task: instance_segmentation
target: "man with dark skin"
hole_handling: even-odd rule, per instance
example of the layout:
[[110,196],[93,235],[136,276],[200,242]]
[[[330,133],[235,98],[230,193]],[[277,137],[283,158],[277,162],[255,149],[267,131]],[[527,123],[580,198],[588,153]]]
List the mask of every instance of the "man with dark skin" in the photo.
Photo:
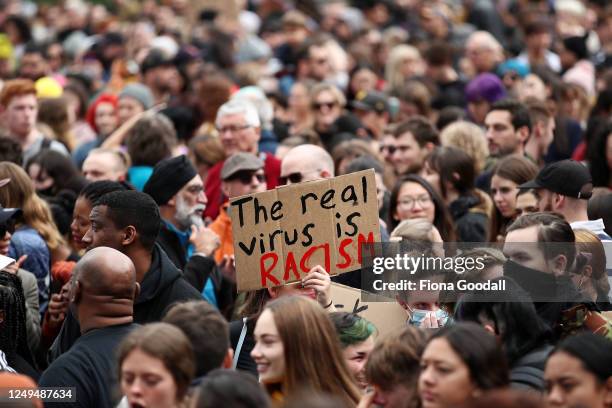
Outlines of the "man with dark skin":
[[73,272],[70,293],[70,308],[80,324],[81,336],[70,349],[50,365],[40,378],[40,385],[47,387],[75,387],[76,402],[56,405],[69,407],[115,406],[112,396],[113,383],[112,373],[116,372],[113,359],[108,357],[114,354],[116,348],[122,339],[136,326],[133,322],[134,299],[138,298],[140,287],[136,280],[136,273],[134,265],[129,257],[114,249],[106,247],[91,249],[77,264]]
[[[136,280],[140,285],[141,289],[134,303],[134,322],[141,324],[160,321],[168,307],[178,301],[201,300],[203,296],[187,282],[156,241],[159,232],[161,220],[158,207],[151,197],[144,193],[135,191],[118,191],[103,195],[94,205],[90,215],[91,226],[82,240],[87,246],[88,251],[101,247],[110,247],[126,255],[134,265]],[[60,332],[50,350],[50,358],[53,359],[70,349],[80,335],[79,325],[72,309],[68,312]]]

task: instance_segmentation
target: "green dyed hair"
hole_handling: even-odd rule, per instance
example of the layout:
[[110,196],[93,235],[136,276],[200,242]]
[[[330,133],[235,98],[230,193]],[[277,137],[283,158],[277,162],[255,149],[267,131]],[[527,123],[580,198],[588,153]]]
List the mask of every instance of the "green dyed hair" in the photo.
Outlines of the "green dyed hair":
[[330,317],[333,322],[343,348],[360,343],[366,340],[376,332],[376,328],[372,323],[358,315],[353,313],[341,312],[335,312],[330,314]]

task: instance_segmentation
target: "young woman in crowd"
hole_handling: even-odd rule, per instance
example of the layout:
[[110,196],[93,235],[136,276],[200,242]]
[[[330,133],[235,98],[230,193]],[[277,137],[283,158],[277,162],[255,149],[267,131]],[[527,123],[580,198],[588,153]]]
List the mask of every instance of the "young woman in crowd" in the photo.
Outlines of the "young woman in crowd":
[[376,334],[376,329],[374,325],[365,319],[356,314],[344,312],[335,312],[330,314],[341,343],[343,356],[348,367],[355,379],[360,389],[364,392],[368,385],[365,373],[365,368],[370,354],[374,346],[374,338]]
[[0,365],[7,365],[16,372],[27,375],[36,380],[38,379],[39,375],[37,371],[32,352],[29,347],[25,301],[23,289],[20,277],[15,274],[9,273],[4,271],[0,271],[0,318],[0,352],[4,353],[6,361],[0,361]]
[[371,354],[366,367],[366,375],[368,380],[374,388],[360,400],[359,408],[379,407],[390,408],[418,408],[420,404],[417,388],[420,369],[420,360],[427,341],[427,331],[411,327],[405,327],[387,334],[378,339]]
[[572,279],[577,289],[588,299],[596,303],[601,311],[611,310],[608,294],[610,290],[610,285],[606,271],[606,255],[604,247],[600,239],[591,231],[584,229],[574,229],[577,254],[574,268],[571,274]]
[[53,221],[51,212],[47,204],[35,192],[33,182],[21,167],[9,162],[0,162],[0,179],[10,179],[7,185],[0,188],[0,205],[6,208],[20,208],[22,212],[22,220],[18,224],[12,237],[9,252],[9,256],[15,259],[19,259],[23,256],[27,256],[21,266],[35,275],[38,282],[40,309],[42,314],[46,310],[48,303],[50,265],[54,262],[58,251],[64,243],[62,238]]
[[360,392],[343,358],[338,339],[332,323],[324,309],[314,301],[301,296],[291,296],[277,299],[267,304],[257,321],[254,332],[256,343],[251,354],[257,366],[260,381],[269,392],[274,402],[279,402],[295,393],[300,388],[310,388],[337,396],[350,405],[356,404],[360,398]]
[[506,387],[509,382],[507,361],[495,338],[483,328],[473,323],[459,323],[440,329],[431,337],[421,357],[421,371],[418,384],[419,394],[423,408],[452,408],[476,398],[483,392],[488,390]]
[[390,197],[388,230],[393,231],[401,221],[408,219],[419,218],[425,218],[437,228],[444,242],[450,242],[454,241],[455,236],[453,224],[446,205],[440,196],[429,183],[419,176],[415,175],[408,175],[403,177],[398,181],[393,189]]
[[174,326],[166,323],[154,323],[137,328],[124,339],[118,348],[118,375],[121,392],[126,396],[129,407],[166,408],[182,408],[187,406],[187,394],[188,388],[195,374],[195,361],[191,344],[181,330]]
[[517,216],[516,206],[517,200],[518,186],[535,178],[538,171],[537,165],[522,156],[512,155],[501,160],[492,168],[491,189],[491,196],[495,205],[495,213],[493,219],[491,231],[489,238],[491,242],[499,241],[505,234],[505,229]]
[[474,161],[466,152],[454,147],[443,147],[435,149],[426,159],[423,174],[430,184],[439,191],[449,209],[454,222],[457,239],[463,242],[486,242],[490,228],[490,219],[492,212],[492,203],[488,196],[474,186],[476,174]]
[[80,192],[75,204],[71,228],[72,243],[75,249],[79,251],[86,249],[82,242],[82,238],[90,227],[89,216],[92,209],[93,205],[99,198],[108,193],[132,189],[126,184],[106,180],[93,182],[84,187]]
[[534,306],[528,294],[509,278],[499,278],[494,281],[505,280],[505,290],[490,296],[486,293],[471,292],[464,295],[459,302],[455,311],[455,320],[460,321],[468,321],[478,323],[497,338],[501,344],[508,360],[510,367],[510,380],[513,387],[523,389],[531,389],[540,392],[544,391],[544,367],[547,357],[551,350],[552,332],[548,327],[538,316]]
[[38,194],[44,197],[51,197],[55,196],[62,190],[68,190],[76,194],[86,185],[87,181],[80,173],[70,157],[68,157],[56,151],[48,149],[44,149],[26,163],[25,169],[35,184],[35,188]]
[[612,408],[612,341],[602,336],[589,333],[581,333],[563,340],[550,355],[546,365],[545,377],[546,385],[546,397],[549,408],[556,408],[587,407],[592,408]]

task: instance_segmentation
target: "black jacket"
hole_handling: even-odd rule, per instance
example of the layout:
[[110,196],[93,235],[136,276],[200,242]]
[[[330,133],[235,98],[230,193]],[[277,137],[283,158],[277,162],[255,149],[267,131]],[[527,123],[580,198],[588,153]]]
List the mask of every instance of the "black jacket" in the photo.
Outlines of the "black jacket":
[[548,357],[554,346],[546,345],[542,345],[526,354],[514,363],[510,370],[510,379],[512,388],[531,390],[543,392],[545,388],[544,379],[544,374],[545,364]]
[[[202,296],[182,277],[180,272],[172,263],[160,246],[156,244],[153,249],[151,267],[142,280],[140,293],[134,304],[134,323],[143,324],[160,321],[170,306],[179,301],[196,300],[201,300]],[[50,362],[69,349],[80,336],[80,326],[75,316],[69,310],[58,336],[51,347],[49,354]]]
[[450,204],[449,209],[454,222],[457,233],[457,237],[460,242],[486,242],[488,237],[488,217],[481,199],[475,196],[461,196]]
[[158,236],[157,241],[177,268],[182,270],[186,281],[201,293],[209,277],[212,279],[215,288],[216,296],[219,308],[226,318],[230,319],[232,314],[236,291],[234,283],[224,276],[218,268],[213,258],[198,255],[192,256],[187,262],[187,254],[186,249],[181,243],[177,235],[167,227],[165,223],[162,223],[162,227]]

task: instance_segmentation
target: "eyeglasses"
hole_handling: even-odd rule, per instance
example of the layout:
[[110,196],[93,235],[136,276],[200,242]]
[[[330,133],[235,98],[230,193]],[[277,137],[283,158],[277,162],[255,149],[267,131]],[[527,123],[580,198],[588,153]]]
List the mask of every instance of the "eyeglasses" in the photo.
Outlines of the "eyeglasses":
[[415,198],[413,197],[405,197],[398,201],[398,206],[400,206],[408,208],[413,208],[416,202],[417,203],[422,207],[427,207],[432,203],[431,199],[428,195],[424,195]]
[[14,219],[10,219],[1,224],[0,225],[0,239],[4,238],[7,232],[13,234],[15,230],[15,221]]
[[236,133],[238,132],[246,129],[252,127],[251,125],[246,125],[238,126],[234,125],[232,126],[228,126],[220,128],[221,127],[217,127],[217,131],[221,134],[225,134],[227,132]]
[[312,104],[312,105],[315,110],[321,110],[321,108],[326,107],[327,109],[331,109],[336,106],[336,102],[316,102]]
[[229,180],[236,180],[240,181],[243,185],[251,184],[252,181],[254,177],[256,178],[259,183],[264,183],[266,180],[265,175],[260,173],[254,173],[250,171],[241,171],[232,176]]

